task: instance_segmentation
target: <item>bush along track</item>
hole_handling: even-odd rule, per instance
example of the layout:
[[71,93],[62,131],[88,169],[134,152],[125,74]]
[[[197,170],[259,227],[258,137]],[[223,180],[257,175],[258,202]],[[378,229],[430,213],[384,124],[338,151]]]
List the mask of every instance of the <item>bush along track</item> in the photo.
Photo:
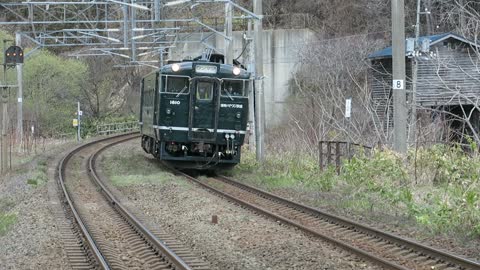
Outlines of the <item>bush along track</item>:
[[393,224],[397,227],[405,226],[410,232],[412,225],[421,238],[436,235],[454,239],[459,245],[473,241],[480,236],[480,156],[468,154],[458,147],[448,147],[440,145],[429,148],[411,149],[405,159],[389,150],[377,150],[371,156],[359,155],[349,160],[344,160],[344,164],[338,176],[332,166],[321,173],[318,168],[316,158],[307,156],[300,159],[298,154],[285,153],[271,157],[262,165],[255,162],[254,153],[246,151],[241,164],[227,174],[243,181],[279,194],[297,199],[316,207],[328,208],[345,215],[353,215],[373,223],[383,222]]

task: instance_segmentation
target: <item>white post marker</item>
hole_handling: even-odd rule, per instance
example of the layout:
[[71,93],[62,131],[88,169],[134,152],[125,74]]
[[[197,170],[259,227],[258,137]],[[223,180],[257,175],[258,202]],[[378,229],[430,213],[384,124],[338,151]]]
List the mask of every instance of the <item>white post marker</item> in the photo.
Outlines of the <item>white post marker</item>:
[[346,98],[345,109],[345,118],[350,118],[351,116],[351,110],[352,100],[353,99],[349,98],[347,100]]
[[80,109],[80,102],[77,102],[77,141],[80,141],[81,139],[81,114],[83,114],[83,113]]
[[392,88],[395,90],[403,90],[404,88],[404,80],[393,80]]

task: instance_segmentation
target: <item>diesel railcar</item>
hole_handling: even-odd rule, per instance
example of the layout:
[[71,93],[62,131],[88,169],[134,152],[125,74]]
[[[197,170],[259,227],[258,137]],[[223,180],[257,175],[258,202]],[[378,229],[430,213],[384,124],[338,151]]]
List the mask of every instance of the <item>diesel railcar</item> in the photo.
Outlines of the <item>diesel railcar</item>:
[[248,94],[251,83],[249,74],[241,65],[237,66],[207,61],[197,60],[169,64],[143,78],[141,85],[141,107],[140,120],[142,137],[141,146],[145,151],[177,168],[190,168],[202,170],[208,170],[232,167],[240,162],[241,148],[245,138],[248,118]]

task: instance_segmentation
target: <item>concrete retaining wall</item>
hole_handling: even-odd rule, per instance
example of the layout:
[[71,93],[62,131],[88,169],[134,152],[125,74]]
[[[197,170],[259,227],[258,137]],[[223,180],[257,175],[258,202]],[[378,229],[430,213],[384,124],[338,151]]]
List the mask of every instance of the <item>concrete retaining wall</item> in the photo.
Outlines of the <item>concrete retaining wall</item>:
[[[313,32],[307,29],[296,29],[290,30],[281,29],[277,30],[266,30],[264,33],[264,46],[263,51],[264,73],[265,77],[264,84],[265,90],[266,112],[267,126],[270,127],[280,124],[285,115],[284,104],[288,96],[288,85],[291,75],[299,64],[296,57],[299,50],[304,46],[307,41],[313,37]],[[204,51],[206,45],[196,42],[194,43],[178,43],[176,48],[170,51],[169,59],[179,59],[198,56]],[[210,36],[200,33],[195,33],[186,37],[181,35],[179,39],[186,38],[189,40],[200,40],[206,38],[205,42],[221,51],[224,49],[224,38],[219,35],[214,35]],[[243,32],[234,32],[234,58],[237,58],[242,52],[244,48],[245,42],[243,38]],[[248,66],[251,64],[248,60],[248,48],[238,60]]]

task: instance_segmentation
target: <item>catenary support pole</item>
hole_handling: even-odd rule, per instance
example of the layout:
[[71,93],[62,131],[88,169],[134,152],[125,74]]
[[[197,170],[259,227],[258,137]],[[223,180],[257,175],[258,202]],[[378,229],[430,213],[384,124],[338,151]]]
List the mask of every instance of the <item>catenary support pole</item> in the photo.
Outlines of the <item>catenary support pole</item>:
[[265,158],[265,151],[264,147],[265,141],[265,104],[263,78],[263,38],[262,13],[263,15],[262,6],[262,0],[254,0],[254,13],[260,17],[260,20],[255,20],[254,28],[255,34],[255,56],[256,72],[255,77],[256,82],[255,103],[255,126],[256,148],[256,158],[258,162],[263,162]]
[[154,0],[154,19],[155,21],[159,21],[161,19],[161,15],[159,14],[161,14],[160,9],[161,11],[161,4],[160,0]]
[[225,41],[225,63],[228,64],[233,64],[233,5],[229,2],[225,2],[225,35],[230,38],[232,38],[230,40],[226,38],[224,39]]
[[[255,109],[254,94],[255,94],[252,80],[249,87],[249,125],[250,131],[249,144],[255,148],[255,120]],[[245,45],[248,46],[248,70],[254,74],[255,74],[255,61],[254,63],[255,55],[255,47],[254,49],[252,20],[248,20],[247,40],[245,40]]]
[[[128,22],[129,22],[128,15],[128,7],[129,6],[125,5],[122,7],[123,17],[123,44],[124,48],[127,48],[129,43],[128,42],[128,31],[129,27]],[[126,4],[127,2],[127,0],[123,0],[125,1]]]
[[[131,27],[130,32],[131,32],[130,36],[131,48],[131,60],[132,62],[136,62],[137,61],[137,57],[136,42],[134,39],[135,35],[134,30],[136,27],[136,8],[132,7],[130,7],[131,15],[131,19],[130,17],[131,23]],[[132,0],[132,3],[135,3],[136,1],[137,0]]]
[[[19,142],[18,146],[20,151],[21,151],[23,144],[23,129],[24,131],[23,124],[23,64],[21,63],[16,65],[17,75],[17,84],[18,88],[17,95],[17,132],[16,137],[17,135],[17,142]],[[16,45],[20,47],[21,47],[21,33],[16,33]]]
[[407,132],[407,111],[406,102],[405,79],[405,31],[404,0],[392,0],[392,25],[393,69],[393,81],[394,123],[394,150],[401,153],[406,153],[407,149],[407,144],[406,140]]

